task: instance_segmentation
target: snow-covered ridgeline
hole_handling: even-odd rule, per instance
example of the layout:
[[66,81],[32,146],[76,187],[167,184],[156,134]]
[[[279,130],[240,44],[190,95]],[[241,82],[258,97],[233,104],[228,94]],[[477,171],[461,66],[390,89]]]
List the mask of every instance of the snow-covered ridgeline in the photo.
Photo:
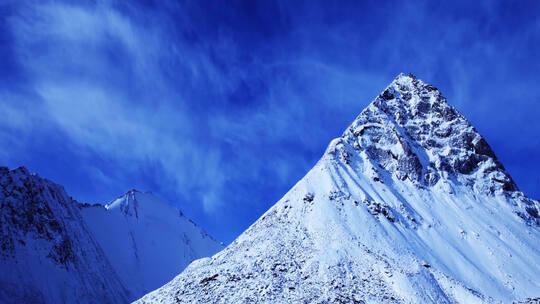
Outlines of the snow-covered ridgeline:
[[505,303],[540,296],[540,230],[538,224],[539,202],[529,199],[520,191],[484,139],[458,111],[451,107],[437,89],[413,77],[400,74],[358,117],[346,130],[342,136],[332,141],[320,162],[279,201],[229,246],[212,257],[194,261],[187,269],[166,285],[142,298],[138,303],[466,303]]
[[23,167],[12,170],[0,166],[0,288],[0,303],[127,303],[162,285],[179,273],[194,259],[209,256],[222,249],[222,245],[209,236],[179,211],[151,194],[132,190],[105,206],[98,204],[93,205],[79,203],[67,195],[63,187],[29,172]]

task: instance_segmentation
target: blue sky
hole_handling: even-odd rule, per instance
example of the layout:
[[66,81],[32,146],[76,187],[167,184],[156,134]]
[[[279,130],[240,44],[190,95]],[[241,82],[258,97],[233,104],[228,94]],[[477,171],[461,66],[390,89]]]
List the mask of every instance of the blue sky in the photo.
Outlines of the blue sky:
[[131,188],[151,191],[179,207],[217,239],[230,242],[269,208],[315,164],[332,138],[340,136],[349,123],[399,72],[412,73],[435,86],[479,129],[525,194],[540,199],[540,59],[540,2],[536,1],[244,1],[39,1],[6,0],[0,4],[0,165],[12,167],[22,165],[64,186],[73,197],[86,202],[107,202]]

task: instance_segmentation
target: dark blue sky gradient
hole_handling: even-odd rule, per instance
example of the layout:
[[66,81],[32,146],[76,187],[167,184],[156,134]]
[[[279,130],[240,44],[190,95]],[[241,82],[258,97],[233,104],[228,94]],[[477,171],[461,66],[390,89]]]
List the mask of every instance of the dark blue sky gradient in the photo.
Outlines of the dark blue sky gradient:
[[68,192],[80,201],[107,202],[131,188],[152,191],[181,209],[215,237],[229,243],[281,197],[316,163],[331,139],[338,136],[357,115],[399,72],[412,73],[437,87],[483,134],[525,194],[540,199],[540,59],[540,1],[277,1],[79,1],[4,1],[0,6],[0,146],[0,164],[11,167],[22,165],[65,186]]

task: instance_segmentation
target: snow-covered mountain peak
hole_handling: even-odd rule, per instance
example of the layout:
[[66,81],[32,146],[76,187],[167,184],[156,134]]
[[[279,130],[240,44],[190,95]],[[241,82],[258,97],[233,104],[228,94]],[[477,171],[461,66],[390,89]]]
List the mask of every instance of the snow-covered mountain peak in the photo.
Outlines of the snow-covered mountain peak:
[[127,192],[123,195],[117,198],[111,202],[105,205],[106,210],[118,210],[126,215],[133,216],[137,218],[139,217],[139,203],[136,197],[138,193],[142,193],[140,191],[133,189]]
[[351,124],[340,138],[333,140],[323,158],[344,163],[346,165],[352,164],[364,174],[381,183],[390,183],[395,178],[412,184],[419,188],[432,187],[451,193],[454,187],[464,185],[476,193],[483,195],[508,195],[516,198],[520,207],[515,212],[531,223],[538,223],[538,209],[533,202],[522,194],[487,142],[462,114],[450,105],[438,89],[411,75],[400,74],[394,80]]
[[108,258],[114,266],[121,280],[125,286],[129,286],[130,296],[134,299],[160,286],[173,277],[195,259],[211,255],[223,248],[221,244],[214,239],[192,221],[171,205],[149,192],[143,192],[136,190],[131,190],[104,206],[100,205],[82,205],[81,212],[92,233],[100,244]]
[[[500,181],[500,187],[495,186],[491,189],[482,189],[495,191],[496,189],[517,190],[516,185],[506,172],[485,140],[467,120],[467,119],[448,103],[438,89],[410,75],[400,74],[356,119],[341,137],[356,151],[386,170],[395,173],[400,179],[432,185],[442,178],[459,175],[469,175],[480,169],[486,174],[495,171]],[[496,176],[490,176],[492,180]]]
[[520,192],[487,143],[465,118],[447,102],[437,89],[412,76],[400,74],[357,118],[340,137],[332,141],[320,161],[268,211],[226,248],[210,258],[196,261],[168,284],[142,298],[139,303],[465,303],[505,303],[540,294],[540,253],[537,245],[540,241],[538,218],[539,203],[528,198]]
[[143,216],[159,216],[174,217],[183,216],[182,212],[176,209],[161,199],[150,192],[144,192],[134,189],[133,189],[104,206],[106,209],[115,212],[120,212],[127,216],[137,218],[137,219]]

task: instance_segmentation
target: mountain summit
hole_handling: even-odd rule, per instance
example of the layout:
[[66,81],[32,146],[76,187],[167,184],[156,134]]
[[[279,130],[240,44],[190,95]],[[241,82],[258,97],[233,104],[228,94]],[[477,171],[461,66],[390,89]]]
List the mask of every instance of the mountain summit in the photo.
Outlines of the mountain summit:
[[143,192],[133,189],[104,206],[100,205],[82,205],[81,214],[92,235],[96,239],[124,285],[129,291],[130,299],[134,300],[169,281],[192,261],[198,258],[212,255],[222,249],[222,245],[206,233],[180,211],[149,192]]
[[142,298],[139,303],[469,303],[509,302],[540,295],[540,231],[538,215],[540,204],[522,194],[483,137],[457,110],[450,106],[438,90],[411,75],[400,74],[355,120],[340,137],[332,141],[320,161],[280,200],[229,246],[212,257],[195,261],[182,273],[166,285]]
[[486,141],[461,113],[451,106],[437,88],[423,82],[412,75],[400,74],[357,118],[339,139],[334,140],[326,154],[332,156],[338,154],[342,162],[351,162],[350,157],[357,157],[357,163],[364,164],[360,171],[371,176],[374,180],[382,182],[396,178],[402,181],[407,180],[418,187],[433,187],[437,190],[452,193],[454,184],[468,186],[474,193],[490,195],[503,194],[513,196],[520,207],[514,211],[529,223],[538,225],[538,207],[532,200],[525,198],[496,156]]

